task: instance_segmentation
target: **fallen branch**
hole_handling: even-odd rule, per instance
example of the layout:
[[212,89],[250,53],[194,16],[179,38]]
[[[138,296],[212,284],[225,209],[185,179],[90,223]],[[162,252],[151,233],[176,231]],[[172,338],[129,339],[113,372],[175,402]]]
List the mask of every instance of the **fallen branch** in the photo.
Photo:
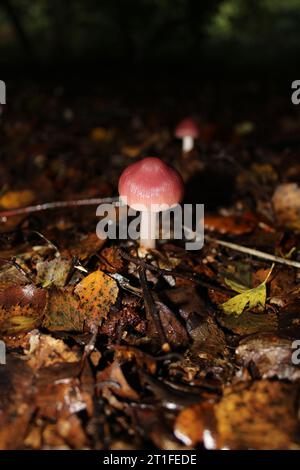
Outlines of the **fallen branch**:
[[60,201],[56,201],[40,204],[19,208],[2,211],[0,211],[0,221],[5,222],[7,218],[19,215],[27,215],[31,213],[39,212],[48,210],[52,210],[64,208],[79,207],[83,206],[98,205],[104,203],[115,203],[120,199],[117,197],[109,197],[107,198],[90,198],[78,200]]
[[300,262],[289,260],[278,256],[263,252],[262,251],[246,247],[233,243],[213,238],[206,236],[205,238],[209,241],[228,248],[243,253],[268,261],[285,265],[297,268],[300,268]]
[[168,342],[162,326],[158,310],[152,297],[151,292],[148,286],[146,276],[145,269],[141,264],[138,269],[141,286],[143,293],[145,308],[147,317],[153,321],[158,334],[160,339],[162,350],[164,352],[170,352],[170,346]]

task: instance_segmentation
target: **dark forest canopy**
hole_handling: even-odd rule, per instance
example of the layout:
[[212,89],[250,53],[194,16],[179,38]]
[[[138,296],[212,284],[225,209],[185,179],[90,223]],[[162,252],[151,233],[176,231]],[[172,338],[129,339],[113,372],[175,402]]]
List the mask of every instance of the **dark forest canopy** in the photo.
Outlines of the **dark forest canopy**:
[[300,0],[290,0],[196,0],[74,0],[70,2],[55,0],[0,0],[0,63],[26,63],[34,58],[40,64],[50,64],[61,60],[76,61],[129,61],[135,64],[151,62],[169,63],[212,59],[221,60],[224,56],[228,65],[239,63],[278,63],[278,58],[290,62],[299,55],[299,40]]

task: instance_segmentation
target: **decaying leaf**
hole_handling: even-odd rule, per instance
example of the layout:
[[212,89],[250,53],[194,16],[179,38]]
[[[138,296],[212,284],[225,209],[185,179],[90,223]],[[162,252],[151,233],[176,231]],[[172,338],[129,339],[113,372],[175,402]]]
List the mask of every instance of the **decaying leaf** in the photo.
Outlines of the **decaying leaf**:
[[256,333],[269,332],[275,332],[278,327],[278,318],[275,312],[271,312],[256,313],[249,311],[245,311],[239,315],[229,315],[223,314],[218,317],[218,321],[223,327],[232,332],[239,335],[248,335]]
[[27,358],[26,363],[35,370],[41,369],[43,367],[48,367],[61,362],[68,362],[72,363],[77,362],[80,360],[79,354],[71,350],[62,340],[53,338],[49,335],[42,334],[37,331],[30,334],[29,349],[25,350],[26,358]]
[[76,241],[69,246],[67,252],[68,256],[76,257],[80,260],[83,261],[87,259],[97,252],[104,245],[105,241],[105,237],[102,239],[99,238],[96,233],[89,233],[80,239],[80,241]]
[[36,282],[41,285],[45,288],[51,285],[58,287],[64,287],[65,284],[72,266],[72,259],[64,259],[59,257],[51,260],[41,261],[37,263],[36,267],[37,273],[37,277]]
[[247,367],[250,366],[254,369],[255,375],[263,379],[276,377],[282,380],[286,380],[295,381],[300,379],[300,367],[293,363],[292,356],[294,350],[292,346],[293,341],[286,338],[281,338],[275,334],[265,333],[251,336],[243,339],[236,350],[236,355],[243,365]]
[[103,371],[97,374],[97,384],[100,389],[104,388],[108,388],[112,389],[117,396],[127,399],[135,401],[139,400],[139,396],[137,392],[129,385],[125,377],[120,364],[116,359]]
[[101,323],[99,322],[107,317],[110,308],[117,300],[119,289],[116,281],[102,271],[98,270],[85,277],[76,287],[74,291],[80,300],[80,308],[84,310],[86,315],[86,323],[90,326]]
[[204,222],[206,230],[218,232],[222,234],[227,234],[240,235],[252,232],[256,228],[257,222],[254,216],[250,214],[246,214],[243,216],[205,216]]
[[83,331],[85,318],[83,310],[80,308],[78,300],[69,289],[58,289],[54,288],[49,291],[49,297],[45,317],[43,323],[43,327],[48,329],[50,331],[68,331],[81,332]]

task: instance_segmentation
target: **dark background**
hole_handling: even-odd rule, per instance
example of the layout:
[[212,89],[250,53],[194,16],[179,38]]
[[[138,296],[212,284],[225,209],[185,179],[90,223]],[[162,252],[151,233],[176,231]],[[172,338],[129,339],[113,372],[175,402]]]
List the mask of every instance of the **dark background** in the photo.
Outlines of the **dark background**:
[[120,80],[125,79],[133,73],[142,73],[154,76],[176,72],[177,76],[196,74],[201,77],[209,75],[251,76],[276,78],[294,74],[297,69],[300,45],[300,0],[93,0],[74,0],[69,2],[57,0],[0,0],[0,70],[2,75],[22,71],[37,77],[39,73],[54,74],[70,73],[91,79],[96,75],[112,75]]

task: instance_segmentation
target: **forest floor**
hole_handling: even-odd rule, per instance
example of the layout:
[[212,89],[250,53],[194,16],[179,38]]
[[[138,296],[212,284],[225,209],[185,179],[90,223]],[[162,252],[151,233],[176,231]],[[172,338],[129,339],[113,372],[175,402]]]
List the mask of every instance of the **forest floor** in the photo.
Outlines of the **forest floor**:
[[[0,218],[0,336],[6,347],[6,364],[0,365],[0,449],[300,449],[299,428],[299,391],[300,369],[294,356],[293,341],[300,338],[300,271],[296,263],[300,261],[300,162],[300,117],[287,96],[261,99],[264,90],[251,82],[225,98],[218,87],[206,86],[195,97],[153,87],[151,92],[126,91],[117,95],[103,85],[76,95],[60,85],[14,93],[12,103],[2,107],[0,119],[0,211],[48,202],[117,196],[118,178],[125,167],[142,156],[158,156],[178,169],[186,184],[185,202],[205,204],[205,244],[200,251],[187,251],[181,240],[158,241],[156,250],[140,259],[135,242],[123,240],[99,240],[96,235],[96,206],[60,208]],[[186,115],[193,115],[199,122],[201,134],[192,152],[183,156],[179,140],[174,139],[174,126]],[[247,248],[280,257],[278,262],[249,254]],[[230,247],[220,244],[219,240],[235,244]]]

